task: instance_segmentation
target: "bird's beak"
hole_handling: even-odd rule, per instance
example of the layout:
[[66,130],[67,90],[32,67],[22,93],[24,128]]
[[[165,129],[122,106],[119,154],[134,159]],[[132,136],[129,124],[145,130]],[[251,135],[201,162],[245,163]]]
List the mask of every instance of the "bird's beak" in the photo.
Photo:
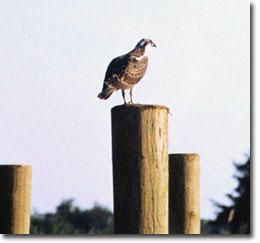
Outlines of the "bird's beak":
[[152,43],[152,47],[157,47],[155,43]]

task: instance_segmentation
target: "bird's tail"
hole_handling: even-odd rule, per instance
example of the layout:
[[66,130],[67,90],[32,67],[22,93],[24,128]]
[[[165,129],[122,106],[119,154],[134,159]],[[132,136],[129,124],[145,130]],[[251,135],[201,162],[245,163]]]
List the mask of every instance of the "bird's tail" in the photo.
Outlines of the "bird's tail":
[[109,86],[104,89],[102,91],[98,96],[98,98],[103,99],[107,99],[111,96],[115,89],[113,87],[109,87]]

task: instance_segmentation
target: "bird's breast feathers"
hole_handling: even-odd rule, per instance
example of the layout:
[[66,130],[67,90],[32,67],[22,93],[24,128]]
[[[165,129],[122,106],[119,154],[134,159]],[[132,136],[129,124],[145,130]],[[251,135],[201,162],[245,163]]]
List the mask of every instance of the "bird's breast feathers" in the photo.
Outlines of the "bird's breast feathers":
[[148,62],[148,57],[145,55],[131,55],[127,54],[116,58],[112,60],[107,70],[105,80],[107,84],[113,86],[118,89],[125,89],[132,88],[144,75],[146,71]]
[[131,58],[131,60],[128,65],[126,69],[126,73],[128,77],[129,76],[130,79],[137,79],[136,81],[138,82],[144,75],[146,71],[148,62],[148,60],[147,56],[142,56],[138,57],[135,57]]

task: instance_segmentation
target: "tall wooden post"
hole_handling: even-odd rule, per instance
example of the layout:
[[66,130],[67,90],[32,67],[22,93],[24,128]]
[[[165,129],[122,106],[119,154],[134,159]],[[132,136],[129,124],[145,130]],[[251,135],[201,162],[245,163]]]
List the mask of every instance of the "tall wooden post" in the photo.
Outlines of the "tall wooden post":
[[168,136],[168,108],[163,106],[151,105],[123,105],[112,108],[112,141],[113,163],[114,204],[115,233],[128,234],[168,234]]
[[169,157],[169,232],[172,234],[200,234],[200,175],[199,154],[170,154]]
[[30,211],[31,189],[31,184],[32,170],[31,166],[19,165],[0,165],[0,234],[29,234],[30,224]]

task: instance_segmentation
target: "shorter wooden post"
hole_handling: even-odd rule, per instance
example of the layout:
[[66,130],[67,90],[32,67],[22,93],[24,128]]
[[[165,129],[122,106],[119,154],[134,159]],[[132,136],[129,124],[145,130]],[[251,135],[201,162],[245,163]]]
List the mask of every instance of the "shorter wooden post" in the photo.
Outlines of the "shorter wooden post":
[[30,212],[31,190],[31,184],[32,170],[31,166],[21,165],[0,165],[0,234],[29,234],[30,226]]
[[170,234],[200,234],[200,175],[199,154],[170,154],[169,157],[169,230]]
[[124,105],[112,108],[112,137],[113,161],[114,208],[115,233],[124,234],[168,234],[168,157],[168,107],[151,105]]

